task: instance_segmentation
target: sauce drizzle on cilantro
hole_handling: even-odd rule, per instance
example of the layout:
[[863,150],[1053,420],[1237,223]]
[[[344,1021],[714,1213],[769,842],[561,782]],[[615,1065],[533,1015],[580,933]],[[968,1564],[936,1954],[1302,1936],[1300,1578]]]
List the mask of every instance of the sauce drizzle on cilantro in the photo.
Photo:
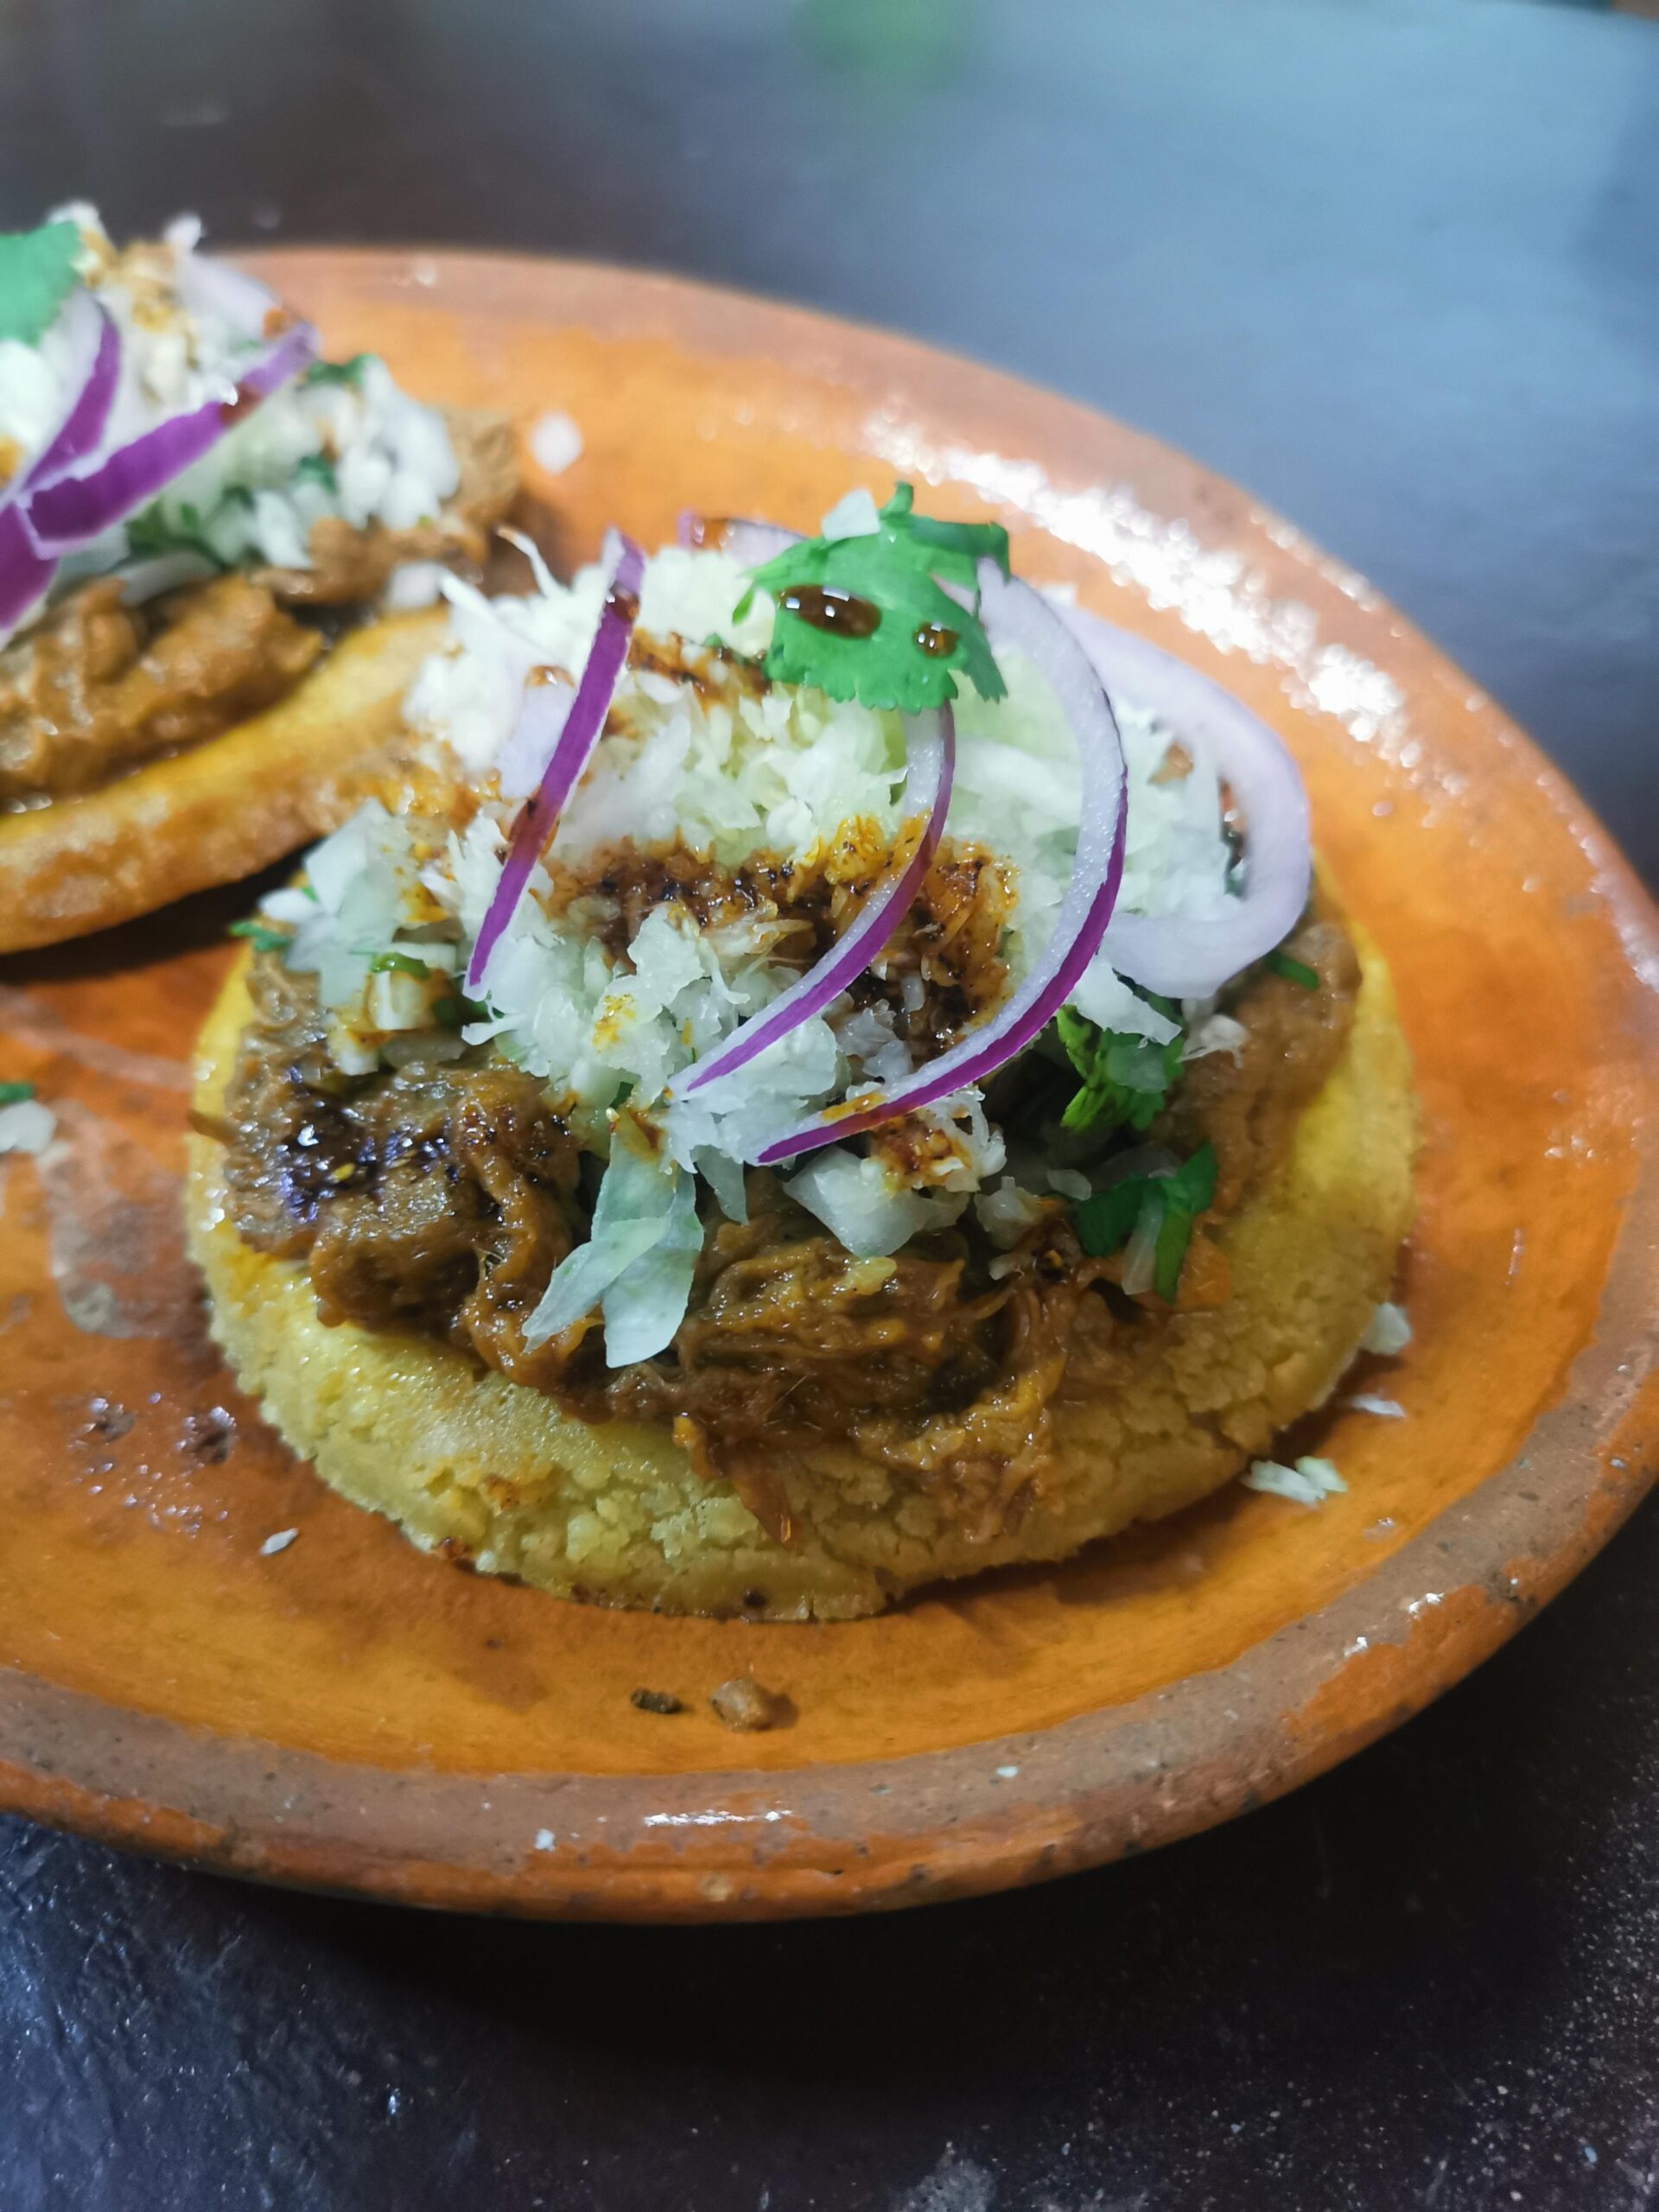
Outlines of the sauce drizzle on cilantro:
[[945,582],[971,592],[979,560],[989,557],[1008,573],[1008,536],[999,524],[950,523],[914,513],[912,486],[900,482],[882,510],[875,531],[833,539],[807,538],[791,545],[753,572],[753,585],[735,612],[741,620],[756,588],[772,596],[777,608],[765,672],[775,682],[816,686],[835,699],[912,714],[938,709],[958,696],[958,677],[966,677],[988,701],[1001,698],[1007,690],[976,607],[963,606],[944,588]]

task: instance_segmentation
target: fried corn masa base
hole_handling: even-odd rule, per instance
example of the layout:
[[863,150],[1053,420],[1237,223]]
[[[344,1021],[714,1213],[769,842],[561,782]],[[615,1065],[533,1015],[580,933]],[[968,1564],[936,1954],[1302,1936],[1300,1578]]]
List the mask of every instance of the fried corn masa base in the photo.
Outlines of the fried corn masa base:
[[[732,1491],[702,1481],[665,1428],[620,1421],[589,1424],[433,1338],[321,1324],[304,1267],[261,1255],[242,1241],[226,1217],[219,1145],[193,1135],[186,1191],[188,1244],[207,1281],[213,1334],[278,1433],[343,1497],[388,1517],[418,1547],[571,1599],[671,1612],[796,1620],[868,1616],[915,1586],[1013,1562],[1056,1560],[1133,1522],[1175,1512],[1224,1484],[1287,1424],[1326,1398],[1348,1365],[1376,1302],[1386,1296],[1410,1217],[1416,1118],[1408,1057],[1384,966],[1356,931],[1364,968],[1344,1056],[1303,1116],[1277,1171],[1217,1232],[1232,1268],[1233,1295],[1224,1306],[1151,1323],[1126,1362],[1122,1386],[1090,1402],[1055,1406],[1058,1467],[1044,1497],[1001,1535],[977,1543],[918,1486],[833,1443],[786,1455],[780,1469],[795,1524],[788,1545],[773,1541]],[[200,1039],[196,1103],[215,1116],[250,1008],[244,958],[232,972]]]
[[188,894],[248,875],[339,825],[369,791],[385,749],[402,735],[402,700],[423,664],[447,637],[447,609],[440,607],[378,620],[346,634],[289,694],[273,706],[191,747],[147,763],[95,789],[0,817],[0,953],[45,946],[148,913]]

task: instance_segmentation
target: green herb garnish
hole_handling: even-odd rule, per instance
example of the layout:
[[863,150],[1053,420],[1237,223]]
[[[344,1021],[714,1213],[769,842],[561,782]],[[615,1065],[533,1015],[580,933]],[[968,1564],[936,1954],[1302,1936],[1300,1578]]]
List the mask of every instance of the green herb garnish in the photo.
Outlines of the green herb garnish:
[[317,361],[308,369],[301,381],[307,385],[343,385],[356,387],[359,386],[365,367],[373,357],[369,353],[360,353],[341,362]]
[[338,482],[335,465],[325,454],[318,453],[303,455],[296,466],[296,480],[308,480],[316,482],[331,494],[337,493]]
[[203,536],[204,522],[199,509],[191,502],[181,502],[174,516],[168,515],[159,500],[128,519],[125,524],[130,554],[134,557],[157,556],[186,550],[199,556],[218,570],[226,564]]
[[399,973],[424,981],[432,972],[427,963],[415,956],[395,950],[387,950],[376,955],[369,961],[369,974]]
[[78,279],[74,262],[80,249],[79,232],[73,221],[60,220],[22,233],[0,233],[0,340],[17,340],[34,346],[51,325]]
[[766,591],[777,607],[765,669],[773,681],[815,686],[836,699],[912,714],[939,707],[957,696],[957,675],[965,676],[988,701],[1003,697],[1007,690],[977,613],[948,596],[938,578],[971,589],[977,560],[988,556],[1007,573],[1008,538],[1001,525],[944,523],[913,514],[912,486],[900,483],[880,513],[880,527],[874,533],[834,540],[804,538],[753,572],[753,583],[734,613],[740,621],[747,612],[755,588]]
[[1320,981],[1318,972],[1312,967],[1279,950],[1267,956],[1265,965],[1273,972],[1309,990],[1317,989]]
[[460,994],[454,994],[435,1001],[431,1008],[432,1018],[442,1027],[458,1030],[466,1023],[481,1020],[488,1017],[488,1006]]
[[711,632],[702,639],[703,648],[715,653],[725,661],[756,671],[763,671],[765,664],[765,656],[747,654],[740,651],[717,632]]
[[[1068,1007],[1056,1017],[1057,1036],[1084,1084],[1064,1109],[1062,1126],[1076,1134],[1124,1123],[1143,1133],[1161,1109],[1179,1076],[1184,1039],[1180,1033],[1162,1046],[1134,1033],[1103,1030]],[[1149,995],[1148,1004],[1173,1020],[1178,1013],[1173,1001]]]
[[35,1085],[27,1080],[0,1081],[0,1108],[31,1100],[35,1095]]
[[289,933],[256,918],[238,920],[230,925],[227,932],[230,936],[246,939],[255,951],[263,953],[279,951],[286,948],[290,941]]
[[1174,1301],[1194,1222],[1213,1199],[1217,1167],[1213,1146],[1206,1142],[1180,1167],[1170,1174],[1127,1177],[1077,1205],[1073,1217],[1080,1243],[1090,1255],[1104,1256],[1117,1250],[1137,1232],[1154,1244],[1154,1289],[1167,1304]]

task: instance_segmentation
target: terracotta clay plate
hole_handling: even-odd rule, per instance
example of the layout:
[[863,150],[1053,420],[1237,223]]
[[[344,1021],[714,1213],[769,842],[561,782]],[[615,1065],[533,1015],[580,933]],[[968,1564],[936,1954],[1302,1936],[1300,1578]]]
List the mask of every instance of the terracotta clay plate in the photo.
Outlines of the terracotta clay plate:
[[[326,1491],[266,1433],[208,1345],[175,1218],[188,1057],[245,893],[0,971],[0,1077],[30,1077],[59,1112],[60,1142],[5,1173],[0,1252],[0,1802],[43,1820],[226,1871],[436,1905],[650,1920],[842,1912],[988,1890],[1104,1860],[1216,1821],[1327,1768],[1455,1681],[1564,1583],[1617,1527],[1651,1477],[1658,1389],[1647,1375],[1656,1226],[1655,917],[1599,827],[1504,717],[1360,582],[1194,464],[1074,405],[899,340],[680,283],[582,267],[485,257],[295,252],[264,257],[261,273],[317,319],[333,353],[373,347],[422,395],[575,419],[582,457],[541,484],[566,561],[590,554],[609,519],[658,541],[683,505],[810,524],[848,485],[915,477],[937,510],[1002,519],[1021,569],[1184,655],[1275,723],[1306,768],[1322,853],[1393,966],[1425,1109],[1420,1219],[1403,1274],[1416,1342],[1372,1387],[1405,1408],[1404,1420],[1338,1408],[1302,1444],[1334,1458],[1350,1489],[1317,1512],[1235,1487],[1207,1507],[1056,1569],[1003,1573],[853,1625],[762,1627],[601,1612],[454,1571]],[[792,1724],[745,1738],[719,1726],[707,1693],[743,1671],[789,1694]],[[633,1708],[640,1686],[683,1699],[673,1718]]]

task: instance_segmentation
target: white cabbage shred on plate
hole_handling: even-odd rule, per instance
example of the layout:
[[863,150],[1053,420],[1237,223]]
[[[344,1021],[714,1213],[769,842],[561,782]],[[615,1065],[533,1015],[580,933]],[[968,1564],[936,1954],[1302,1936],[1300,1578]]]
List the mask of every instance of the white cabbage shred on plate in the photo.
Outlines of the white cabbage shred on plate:
[[0,1154],[13,1153],[37,1154],[45,1151],[55,1134],[56,1120],[49,1107],[29,1096],[0,1105]]
[[[804,1116],[854,1090],[906,1075],[912,1055],[885,1011],[841,1001],[791,1030],[738,1072],[684,1096],[675,1078],[797,979],[772,924],[747,918],[701,929],[672,901],[654,908],[614,959],[575,906],[550,916],[549,864],[571,863],[624,837],[645,847],[677,838],[729,867],[763,849],[806,861],[859,819],[890,839],[904,816],[904,741],[899,718],[798,687],[700,686],[642,665],[625,670],[603,735],[490,957],[479,1010],[449,1029],[468,957],[492,901],[516,804],[537,784],[560,722],[556,701],[531,744],[518,724],[527,678],[569,687],[595,632],[607,581],[597,566],[523,597],[491,600],[448,578],[452,639],[416,677],[405,711],[438,764],[492,793],[463,830],[442,837],[371,802],[308,858],[305,885],[265,900],[266,918],[294,931],[289,964],[315,976],[335,1060],[351,1072],[486,1045],[558,1092],[581,1143],[606,1160],[589,1238],[557,1268],[526,1334],[543,1343],[599,1310],[613,1365],[646,1357],[669,1344],[685,1311],[699,1240],[695,1192],[699,1177],[728,1218],[744,1217],[744,1168]],[[1002,857],[1015,898],[1003,951],[1015,983],[1045,943],[1065,893],[1076,842],[1081,783],[1071,729],[1035,669],[1005,655],[1008,698],[992,706],[963,687],[950,831]],[[1089,1186],[1074,1171],[1011,1166],[978,1091],[969,1089],[925,1110],[931,1127],[921,1165],[894,1166],[892,1148],[827,1146],[788,1172],[788,1189],[859,1261],[879,1262],[921,1231],[956,1222],[970,1205],[994,1243],[1009,1248],[1038,1220]],[[1177,779],[1161,775],[1173,734],[1152,716],[1117,702],[1132,789],[1122,899],[1131,911],[1219,912],[1230,893],[1217,780],[1199,760]],[[668,548],[646,563],[638,622],[645,634],[680,639],[690,669],[709,638],[748,658],[765,652],[772,616],[763,595],[736,621],[747,575],[723,552]],[[1184,1029],[1128,987],[1100,956],[1079,982],[1075,1001],[1087,1018],[1165,1045]],[[1195,1008],[1188,1050],[1234,1049],[1224,1017]],[[849,499],[826,518],[843,536],[869,527],[863,506]]]
[[1264,1459],[1255,1461],[1241,1479],[1245,1486],[1312,1508],[1322,1505],[1329,1497],[1345,1492],[1348,1485],[1330,1459],[1310,1455],[1299,1458],[1293,1466]]

